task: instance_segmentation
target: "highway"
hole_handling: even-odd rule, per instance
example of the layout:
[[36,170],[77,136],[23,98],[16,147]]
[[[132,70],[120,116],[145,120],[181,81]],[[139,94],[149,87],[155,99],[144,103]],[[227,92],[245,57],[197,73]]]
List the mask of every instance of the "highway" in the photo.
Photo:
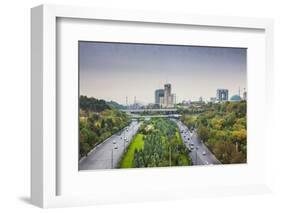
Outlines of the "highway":
[[206,146],[205,144],[201,142],[195,130],[193,131],[189,130],[180,120],[172,119],[178,126],[184,143],[191,151],[190,154],[189,154],[192,160],[194,166],[195,165],[208,165],[221,164],[221,163],[211,152]]
[[109,169],[116,168],[121,157],[124,153],[124,151],[128,146],[136,133],[141,124],[141,122],[136,121],[132,121],[132,123],[118,133],[105,140],[105,141],[98,145],[89,153],[87,157],[85,157],[79,161],[79,170],[88,170],[105,169]]

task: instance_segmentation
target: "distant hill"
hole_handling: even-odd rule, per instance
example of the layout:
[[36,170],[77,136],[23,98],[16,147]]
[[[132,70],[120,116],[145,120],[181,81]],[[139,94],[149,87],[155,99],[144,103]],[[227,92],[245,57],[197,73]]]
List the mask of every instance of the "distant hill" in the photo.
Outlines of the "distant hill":
[[108,105],[113,108],[121,110],[119,109],[126,109],[126,106],[120,104],[114,101],[110,101],[106,103],[108,104]]
[[107,101],[97,99],[92,97],[88,98],[87,96],[80,96],[80,109],[87,111],[90,111],[99,112],[103,111],[107,109],[111,109],[111,105],[110,107],[106,102]]
[[125,109],[126,107],[114,101],[112,101],[106,102],[105,100],[93,98],[94,97],[80,96],[80,107],[82,110],[89,111],[100,112],[109,109],[116,109],[120,110],[121,109]]

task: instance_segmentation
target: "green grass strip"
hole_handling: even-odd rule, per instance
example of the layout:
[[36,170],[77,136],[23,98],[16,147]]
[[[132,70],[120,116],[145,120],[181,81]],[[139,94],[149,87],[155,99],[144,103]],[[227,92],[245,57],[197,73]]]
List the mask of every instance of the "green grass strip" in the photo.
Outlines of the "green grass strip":
[[137,134],[134,138],[129,147],[127,151],[123,157],[120,164],[120,168],[133,168],[134,166],[134,152],[135,150],[139,150],[143,149],[144,145],[143,136],[145,135],[141,134]]

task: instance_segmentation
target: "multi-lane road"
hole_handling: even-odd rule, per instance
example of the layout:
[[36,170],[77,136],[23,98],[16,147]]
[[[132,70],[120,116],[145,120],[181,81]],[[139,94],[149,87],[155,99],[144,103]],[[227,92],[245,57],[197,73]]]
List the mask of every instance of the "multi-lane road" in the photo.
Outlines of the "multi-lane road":
[[103,169],[107,169],[116,168],[118,165],[118,163],[131,141],[134,136],[137,132],[141,124],[141,122],[136,121],[132,121],[131,124],[122,130],[117,134],[113,135],[97,146],[88,154],[88,156],[80,160],[79,165],[79,170],[88,170]]
[[172,119],[177,124],[181,134],[181,136],[185,145],[191,150],[190,154],[189,154],[192,160],[194,166],[195,165],[206,165],[221,164],[219,160],[215,157],[205,145],[203,142],[201,142],[195,130],[193,131],[189,130],[180,120]]
[[[142,123],[135,120],[130,123],[130,125],[126,127],[118,133],[112,136],[97,146],[85,157],[79,161],[79,170],[109,169],[116,168],[122,156],[131,142],[133,138],[137,132],[141,124]],[[204,165],[221,164],[205,145],[206,144],[202,143],[197,135],[196,131],[192,131],[187,128],[180,120],[175,119],[171,119],[176,123],[179,129],[184,143],[191,151],[189,154],[192,160],[193,165]]]

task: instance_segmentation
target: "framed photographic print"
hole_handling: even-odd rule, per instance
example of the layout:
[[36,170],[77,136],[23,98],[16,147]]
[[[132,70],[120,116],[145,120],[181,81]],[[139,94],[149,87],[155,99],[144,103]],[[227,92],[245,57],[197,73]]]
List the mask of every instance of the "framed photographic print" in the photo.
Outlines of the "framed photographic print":
[[32,9],[32,163],[32,186],[31,191],[32,203],[42,207],[85,205],[101,203],[134,202],[145,200],[155,200],[176,199],[185,197],[261,193],[270,191],[269,154],[263,150],[269,147],[270,111],[273,101],[270,94],[273,76],[272,69],[272,20],[266,19],[202,16],[193,16],[182,14],[167,14],[132,11],[104,10],[89,8],[44,5]]
[[[139,168],[222,164],[246,163],[247,156],[246,105],[247,101],[246,82],[246,48],[193,46],[121,43],[85,41],[79,41],[79,90],[79,170],[109,169],[118,168]],[[243,88],[242,95],[239,87]],[[217,88],[219,84],[221,88]]]

